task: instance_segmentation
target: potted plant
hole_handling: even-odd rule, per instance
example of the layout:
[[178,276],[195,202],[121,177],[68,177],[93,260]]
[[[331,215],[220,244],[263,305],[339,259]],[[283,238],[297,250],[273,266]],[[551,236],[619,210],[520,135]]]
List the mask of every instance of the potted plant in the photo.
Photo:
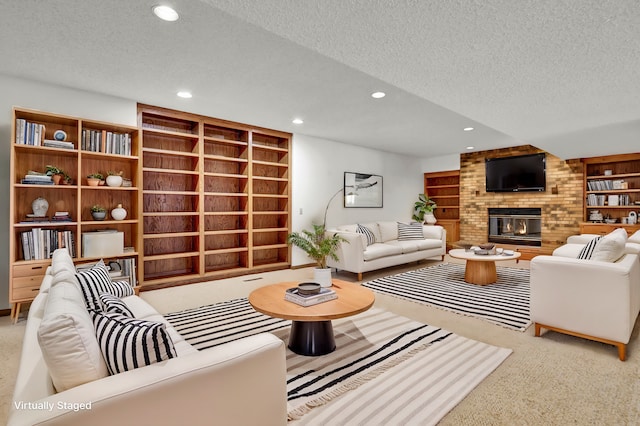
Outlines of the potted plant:
[[88,175],[87,176],[87,182],[89,186],[98,186],[103,179],[104,178],[102,174],[100,173],[93,173]]
[[94,205],[90,208],[91,214],[95,221],[96,220],[104,220],[106,217],[106,208],[100,205],[96,204],[97,205]]
[[433,211],[437,208],[437,204],[432,200],[425,194],[419,194],[418,199],[414,204],[414,213],[412,217],[416,221],[421,223],[425,223],[433,225],[437,221],[433,213]]
[[45,168],[45,174],[51,176],[54,183],[56,185],[60,184],[63,178],[66,174],[63,170],[55,166],[49,165],[48,164]]
[[295,246],[301,249],[311,258],[316,261],[317,266],[314,272],[314,281],[319,283],[324,287],[329,287],[332,285],[331,280],[331,269],[327,267],[327,256],[338,261],[337,251],[338,245],[342,242],[348,241],[335,233],[333,236],[327,236],[324,225],[317,225],[313,224],[313,231],[303,229],[300,233],[294,232],[288,235],[287,241],[289,245]]
[[122,185],[123,181],[123,176],[122,178],[123,173],[122,171],[118,172],[112,171],[108,171],[108,175],[106,179],[106,182],[107,186],[114,187],[119,187]]

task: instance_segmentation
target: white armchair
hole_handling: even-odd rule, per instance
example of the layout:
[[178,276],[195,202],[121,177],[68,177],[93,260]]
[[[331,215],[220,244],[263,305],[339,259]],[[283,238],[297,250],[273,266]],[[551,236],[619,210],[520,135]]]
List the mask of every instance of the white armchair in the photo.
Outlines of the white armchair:
[[535,336],[539,336],[542,328],[579,337],[593,340],[617,346],[620,360],[624,361],[626,357],[626,345],[629,341],[637,317],[640,310],[640,261],[636,254],[625,254],[615,262],[587,260],[558,256],[537,256],[530,262],[531,278],[531,318],[535,325]]

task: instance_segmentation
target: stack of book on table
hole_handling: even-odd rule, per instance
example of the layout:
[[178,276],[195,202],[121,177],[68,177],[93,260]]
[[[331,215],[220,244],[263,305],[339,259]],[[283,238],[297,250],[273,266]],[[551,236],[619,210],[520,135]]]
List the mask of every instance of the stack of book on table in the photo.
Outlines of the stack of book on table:
[[336,299],[337,295],[335,291],[329,288],[321,288],[319,293],[310,295],[305,295],[299,294],[298,288],[294,288],[286,289],[285,296],[285,300],[295,303],[302,306],[310,306],[325,302]]

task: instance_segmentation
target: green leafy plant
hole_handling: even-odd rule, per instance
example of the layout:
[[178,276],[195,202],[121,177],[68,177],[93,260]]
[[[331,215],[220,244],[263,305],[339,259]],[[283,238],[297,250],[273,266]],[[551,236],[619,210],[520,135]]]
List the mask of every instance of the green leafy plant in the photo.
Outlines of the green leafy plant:
[[300,233],[294,232],[288,235],[287,241],[289,245],[295,246],[303,250],[308,256],[316,261],[318,268],[327,268],[327,256],[337,261],[339,260],[336,252],[339,244],[342,242],[347,242],[347,240],[336,234],[332,236],[327,236],[324,225],[313,225],[313,231],[303,229]]
[[87,174],[87,178],[92,179],[96,179],[103,180],[104,178],[103,174],[99,173],[93,173],[88,175]]
[[66,175],[66,173],[61,169],[55,166],[50,165],[46,165],[45,168],[45,174],[50,176],[57,175]]
[[426,194],[418,194],[418,200],[414,204],[414,213],[412,218],[418,222],[424,222],[424,217],[426,213],[432,213],[437,208],[437,204],[433,200],[429,199]]
[[117,176],[122,176],[124,172],[122,171],[117,172],[115,171],[109,171],[107,172],[108,176],[116,175]]
[[106,208],[98,204],[91,206],[91,212],[105,212],[106,210]]

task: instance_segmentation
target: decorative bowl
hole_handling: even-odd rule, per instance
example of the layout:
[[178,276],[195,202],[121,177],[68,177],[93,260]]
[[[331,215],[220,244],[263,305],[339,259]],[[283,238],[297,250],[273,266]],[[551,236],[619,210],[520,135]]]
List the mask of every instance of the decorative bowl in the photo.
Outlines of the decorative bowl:
[[311,295],[319,293],[321,288],[320,284],[312,282],[306,282],[304,283],[300,283],[297,288],[298,288],[298,293],[301,295]]
[[493,243],[486,243],[484,244],[479,244],[479,247],[484,250],[490,250],[494,248],[495,246],[495,244]]

